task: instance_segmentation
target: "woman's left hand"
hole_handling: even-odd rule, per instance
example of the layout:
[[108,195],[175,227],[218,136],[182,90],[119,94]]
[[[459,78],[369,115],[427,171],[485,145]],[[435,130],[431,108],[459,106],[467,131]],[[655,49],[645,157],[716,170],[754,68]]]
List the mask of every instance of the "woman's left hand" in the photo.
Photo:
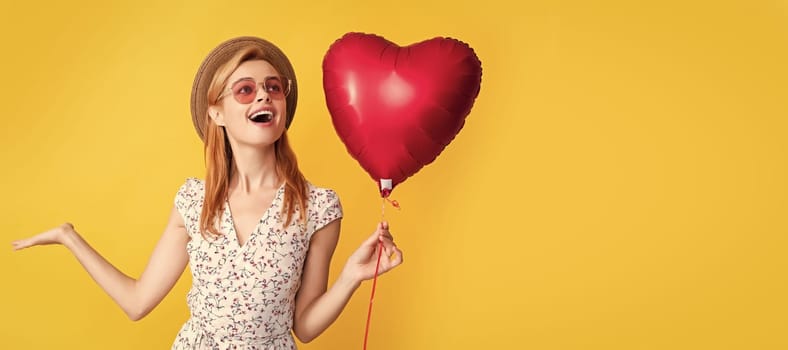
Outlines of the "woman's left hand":
[[345,274],[354,281],[358,283],[362,281],[371,279],[375,276],[375,272],[378,260],[378,250],[379,242],[382,242],[383,248],[378,274],[381,275],[403,263],[402,253],[393,242],[393,237],[389,231],[387,222],[379,223],[376,231],[367,239],[362,244],[348,259],[343,272]]

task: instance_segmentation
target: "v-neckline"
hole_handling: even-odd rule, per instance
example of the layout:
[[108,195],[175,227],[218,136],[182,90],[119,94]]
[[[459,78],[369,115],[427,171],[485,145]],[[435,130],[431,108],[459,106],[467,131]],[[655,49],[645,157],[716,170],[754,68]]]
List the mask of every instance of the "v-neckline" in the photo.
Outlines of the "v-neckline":
[[241,244],[238,236],[238,232],[229,202],[229,196],[225,201],[225,211],[230,224],[231,235],[237,246],[242,249],[246,247],[258,230],[260,225],[265,218],[269,216],[269,213],[279,199],[285,187],[285,183],[282,183],[278,189],[268,208],[263,213],[261,217],[256,222],[245,242]]

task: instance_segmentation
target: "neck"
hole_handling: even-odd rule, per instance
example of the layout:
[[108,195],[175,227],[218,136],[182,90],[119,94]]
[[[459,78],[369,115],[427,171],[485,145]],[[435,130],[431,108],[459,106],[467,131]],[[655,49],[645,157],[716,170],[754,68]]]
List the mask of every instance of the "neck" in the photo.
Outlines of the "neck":
[[249,147],[235,147],[233,150],[232,174],[229,185],[230,189],[234,189],[246,194],[254,193],[261,189],[279,188],[281,181],[276,171],[276,158],[274,144],[269,147],[261,148]]

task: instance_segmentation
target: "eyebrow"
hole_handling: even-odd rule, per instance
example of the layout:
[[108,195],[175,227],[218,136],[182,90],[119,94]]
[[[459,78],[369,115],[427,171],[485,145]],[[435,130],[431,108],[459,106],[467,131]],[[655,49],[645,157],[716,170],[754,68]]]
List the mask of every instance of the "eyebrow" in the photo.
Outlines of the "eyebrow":
[[[241,81],[245,80],[249,80],[257,82],[257,80],[252,77],[242,77],[231,83],[230,86],[232,86]],[[271,76],[266,76],[262,79],[265,81],[266,81],[271,78],[275,78],[281,81],[287,79],[285,79],[278,75],[269,75]]]
[[230,86],[234,86],[237,83],[244,80],[248,80],[257,81],[254,78],[250,77],[242,77],[231,83]]

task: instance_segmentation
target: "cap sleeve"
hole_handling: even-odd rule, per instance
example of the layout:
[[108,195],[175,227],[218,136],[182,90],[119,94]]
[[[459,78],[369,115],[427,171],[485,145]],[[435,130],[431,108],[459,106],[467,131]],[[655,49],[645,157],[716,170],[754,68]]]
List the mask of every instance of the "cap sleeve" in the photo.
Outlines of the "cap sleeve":
[[176,208],[183,218],[184,222],[188,222],[189,219],[194,216],[193,213],[196,203],[201,200],[202,188],[202,183],[197,178],[187,178],[184,184],[180,187],[175,196],[174,203]]
[[314,188],[310,193],[310,199],[313,203],[313,211],[310,216],[308,235],[309,239],[316,232],[330,223],[343,217],[343,210],[338,196],[335,191],[330,189]]

